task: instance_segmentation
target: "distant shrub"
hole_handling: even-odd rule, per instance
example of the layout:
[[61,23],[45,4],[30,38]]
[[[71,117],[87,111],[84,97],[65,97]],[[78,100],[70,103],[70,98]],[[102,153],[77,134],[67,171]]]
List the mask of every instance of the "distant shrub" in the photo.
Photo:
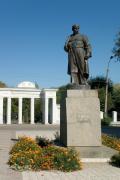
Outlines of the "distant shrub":
[[110,136],[105,134],[102,134],[102,144],[109,147],[114,149],[118,151],[119,151],[119,153],[112,156],[111,158],[111,162],[110,163],[115,166],[120,167],[120,139],[115,137]]
[[41,137],[37,136],[36,139],[37,144],[41,147],[45,147],[48,146],[52,144],[52,143],[53,142],[48,139],[44,137],[39,136]]
[[60,135],[58,131],[54,134],[55,137],[54,142],[56,143],[60,143]]
[[110,117],[104,117],[101,121],[101,125],[104,126],[109,126],[112,121],[112,118]]
[[120,167],[120,151],[119,153],[112,156],[111,159],[111,164],[115,166]]

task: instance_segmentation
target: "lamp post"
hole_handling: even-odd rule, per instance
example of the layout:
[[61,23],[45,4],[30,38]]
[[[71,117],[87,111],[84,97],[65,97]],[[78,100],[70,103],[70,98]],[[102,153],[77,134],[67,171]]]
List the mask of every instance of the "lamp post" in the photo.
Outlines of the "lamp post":
[[107,108],[108,100],[108,79],[109,67],[110,63],[114,56],[111,56],[109,60],[107,65],[106,76],[106,83],[105,96],[105,108],[104,109],[105,117],[107,117],[108,107]]

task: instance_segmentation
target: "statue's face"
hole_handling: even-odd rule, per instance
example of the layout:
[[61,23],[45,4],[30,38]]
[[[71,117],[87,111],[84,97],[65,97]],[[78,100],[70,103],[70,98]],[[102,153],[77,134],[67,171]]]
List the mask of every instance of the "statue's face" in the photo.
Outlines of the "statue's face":
[[77,27],[75,27],[72,29],[73,33],[74,34],[78,34],[79,32],[79,28]]

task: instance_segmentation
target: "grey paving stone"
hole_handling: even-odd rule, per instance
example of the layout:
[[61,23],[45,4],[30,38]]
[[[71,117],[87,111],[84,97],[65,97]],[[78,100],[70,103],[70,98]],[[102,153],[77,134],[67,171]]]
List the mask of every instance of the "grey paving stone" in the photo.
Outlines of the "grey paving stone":
[[22,173],[20,173],[16,171],[13,171],[12,168],[11,170],[7,164],[9,156],[9,152],[11,145],[11,140],[12,132],[8,131],[10,130],[4,131],[0,130],[0,180],[22,180]]
[[[0,180],[120,180],[120,168],[114,167],[110,165],[107,163],[84,163],[83,165],[83,169],[84,170],[67,173],[56,171],[46,171],[34,172],[28,171],[22,172],[18,172],[11,169],[9,167],[6,163],[7,163],[9,155],[8,154],[12,143],[11,140],[14,136],[15,135],[13,131],[15,131],[15,127],[11,128],[11,130],[7,129],[2,130],[1,128],[0,131]],[[47,132],[49,132],[49,128],[47,126]]]

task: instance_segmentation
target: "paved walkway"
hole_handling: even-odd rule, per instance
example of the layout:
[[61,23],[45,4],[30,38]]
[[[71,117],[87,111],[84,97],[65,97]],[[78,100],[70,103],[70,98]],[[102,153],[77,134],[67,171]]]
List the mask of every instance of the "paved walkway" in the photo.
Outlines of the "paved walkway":
[[49,171],[31,172],[29,171],[19,172],[12,170],[11,170],[7,164],[8,159],[9,155],[9,151],[12,145],[11,138],[14,138],[15,134],[13,130],[4,129],[0,129],[0,180],[54,180],[52,179],[57,180],[120,180],[120,168],[117,168],[112,166],[107,163],[84,163],[83,166],[83,170],[69,173],[67,173],[56,171]]
[[0,130],[0,180],[22,180],[22,174],[16,171],[11,170],[7,164],[7,163],[9,156],[9,151],[11,147],[12,143],[11,145],[12,132],[7,130],[8,131],[4,130]]
[[113,167],[106,163],[85,163],[87,164],[83,164],[83,170],[69,173],[65,173],[56,171],[51,172],[47,171],[39,172],[33,173],[35,172],[24,172],[22,173],[23,177],[23,180],[57,180],[120,180],[120,168]]

